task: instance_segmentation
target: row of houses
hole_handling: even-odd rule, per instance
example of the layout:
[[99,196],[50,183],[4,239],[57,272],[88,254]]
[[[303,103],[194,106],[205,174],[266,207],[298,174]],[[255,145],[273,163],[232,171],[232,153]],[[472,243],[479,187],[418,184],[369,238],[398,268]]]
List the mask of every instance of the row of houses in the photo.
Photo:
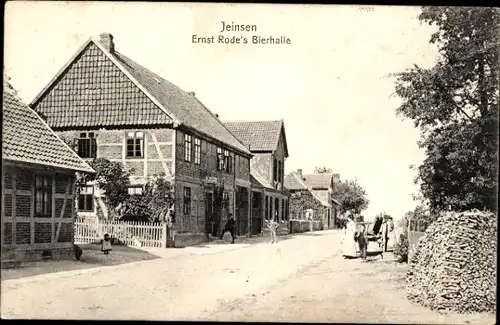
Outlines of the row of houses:
[[[139,194],[150,177],[164,173],[174,186],[177,236],[190,236],[205,240],[207,233],[217,237],[229,213],[236,215],[237,235],[262,234],[266,219],[276,218],[284,230],[288,227],[290,198],[293,191],[310,191],[324,207],[319,216],[327,229],[333,227],[338,203],[330,198],[334,175],[329,174],[305,176],[295,172],[285,176],[285,161],[289,156],[283,120],[250,122],[244,121],[222,121],[217,114],[212,113],[192,92],[186,92],[117,51],[111,33],[102,33],[99,40],[89,38],[27,107],[16,97],[4,97],[3,160],[40,167],[49,174],[44,178],[39,178],[36,173],[23,167],[3,168],[2,186],[7,186],[5,194],[2,187],[2,245],[30,245],[38,249],[53,245],[67,248],[72,239],[72,217],[77,213],[82,216],[96,215],[99,206],[103,207],[101,194],[93,183],[87,183],[80,191],[80,197],[76,206],[67,202],[75,193],[74,171],[93,172],[89,165],[90,160],[100,157],[119,162],[132,171],[130,193]],[[15,124],[21,122],[16,115],[24,112],[38,128],[52,137],[51,148],[37,143],[38,134],[30,134],[30,127]],[[65,165],[62,160],[71,161],[71,166]],[[20,129],[24,131],[21,135],[15,132]],[[11,128],[5,128],[5,124],[11,124]]]

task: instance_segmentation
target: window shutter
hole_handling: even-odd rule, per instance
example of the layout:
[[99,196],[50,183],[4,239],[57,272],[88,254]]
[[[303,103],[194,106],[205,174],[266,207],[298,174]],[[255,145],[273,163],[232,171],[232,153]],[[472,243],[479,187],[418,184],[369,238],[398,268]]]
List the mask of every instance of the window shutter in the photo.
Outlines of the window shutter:
[[96,158],[97,156],[97,142],[95,138],[91,138],[91,148],[92,148],[91,152],[91,156],[92,158]]

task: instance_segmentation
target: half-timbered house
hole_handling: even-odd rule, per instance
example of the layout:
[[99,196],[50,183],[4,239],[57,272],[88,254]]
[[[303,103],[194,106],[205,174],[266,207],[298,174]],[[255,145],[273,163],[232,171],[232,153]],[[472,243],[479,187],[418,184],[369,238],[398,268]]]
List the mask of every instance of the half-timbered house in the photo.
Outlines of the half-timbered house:
[[84,161],[61,139],[50,128],[34,111],[21,101],[8,83],[4,82],[2,141],[2,174],[1,207],[2,230],[1,234],[2,254],[2,265],[7,261],[38,260],[44,258],[66,258],[74,256],[73,250],[75,205],[75,172],[94,173],[93,169]]
[[[182,233],[196,241],[206,238],[206,234],[218,235],[228,213],[234,212],[238,227],[237,234],[242,235],[250,232],[250,152],[192,92],[187,92],[140,65],[116,50],[112,34],[102,33],[99,40],[88,39],[76,53],[32,102],[31,106],[46,118],[48,124],[62,137],[68,141],[75,141],[75,148],[81,157],[88,159],[101,157],[120,162],[132,172],[130,193],[140,193],[148,178],[163,174],[171,181],[175,189],[176,238],[182,238]],[[81,213],[96,213],[95,201],[89,199],[87,204],[82,199]],[[95,188],[89,186],[84,193],[90,197],[96,198]]]

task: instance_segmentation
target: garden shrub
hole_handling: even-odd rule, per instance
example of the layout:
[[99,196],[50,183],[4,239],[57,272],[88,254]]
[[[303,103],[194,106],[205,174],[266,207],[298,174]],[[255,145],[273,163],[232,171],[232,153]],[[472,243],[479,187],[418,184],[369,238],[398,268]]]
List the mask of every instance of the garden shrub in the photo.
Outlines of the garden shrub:
[[408,248],[409,246],[407,233],[405,232],[401,234],[400,235],[398,242],[394,245],[393,251],[396,261],[400,262],[401,263],[407,263],[408,261]]

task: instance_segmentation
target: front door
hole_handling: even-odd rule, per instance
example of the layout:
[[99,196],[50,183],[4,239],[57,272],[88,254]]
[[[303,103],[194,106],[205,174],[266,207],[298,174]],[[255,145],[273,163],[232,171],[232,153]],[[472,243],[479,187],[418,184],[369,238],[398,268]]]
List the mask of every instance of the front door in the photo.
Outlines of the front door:
[[213,194],[209,192],[206,192],[205,195],[205,233],[209,234],[214,232],[213,208]]

